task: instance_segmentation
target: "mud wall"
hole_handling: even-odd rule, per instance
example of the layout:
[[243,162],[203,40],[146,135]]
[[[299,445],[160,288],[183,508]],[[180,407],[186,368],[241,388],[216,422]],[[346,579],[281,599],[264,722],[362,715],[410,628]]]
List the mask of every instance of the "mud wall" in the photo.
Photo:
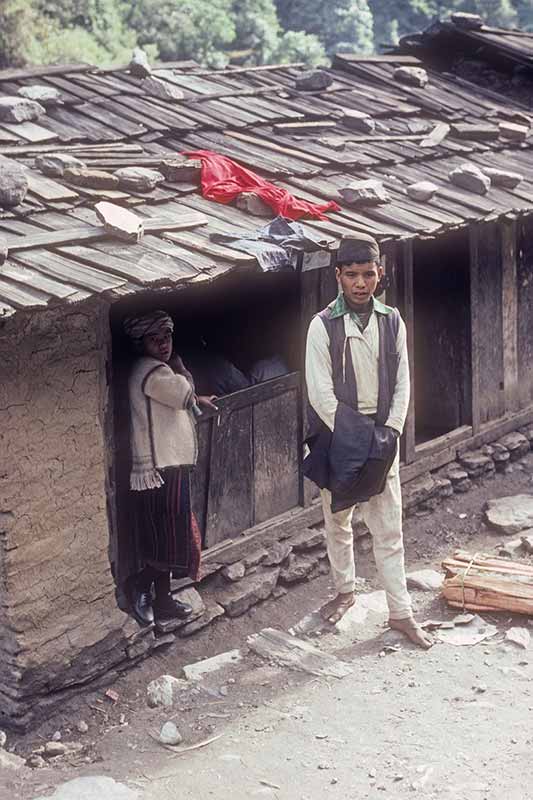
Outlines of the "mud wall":
[[114,583],[109,567],[109,529],[106,505],[106,481],[107,459],[104,431],[107,398],[106,365],[109,339],[106,304],[91,303],[34,314],[19,313],[0,327],[0,719],[23,724],[35,700],[50,699],[67,686],[87,681],[127,658],[127,649],[139,628],[117,608]]

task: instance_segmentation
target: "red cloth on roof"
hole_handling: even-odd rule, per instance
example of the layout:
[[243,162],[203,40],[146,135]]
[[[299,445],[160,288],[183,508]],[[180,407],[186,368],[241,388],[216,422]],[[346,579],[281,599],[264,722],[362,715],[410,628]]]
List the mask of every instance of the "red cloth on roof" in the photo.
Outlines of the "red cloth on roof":
[[341,211],[340,207],[334,200],[323,204],[315,204],[295,197],[286,190],[276,186],[228,158],[208,150],[182,152],[182,154],[202,161],[201,181],[203,196],[213,201],[228,204],[243,192],[252,192],[258,196],[279,215],[294,220],[304,217],[311,217],[319,219],[326,219],[324,211]]

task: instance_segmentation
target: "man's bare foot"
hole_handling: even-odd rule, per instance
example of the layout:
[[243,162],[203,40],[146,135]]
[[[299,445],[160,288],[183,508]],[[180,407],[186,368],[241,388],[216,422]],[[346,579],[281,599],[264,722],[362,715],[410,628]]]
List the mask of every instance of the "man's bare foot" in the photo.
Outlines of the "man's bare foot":
[[347,593],[340,593],[334,598],[321,607],[320,612],[321,616],[328,622],[333,625],[340,621],[346,613],[355,603],[355,596],[354,592],[349,592]]
[[432,647],[434,643],[434,639],[415,621],[413,617],[409,617],[397,620],[389,618],[388,625],[391,629],[399,631],[408,637],[416,645],[424,649],[428,649]]

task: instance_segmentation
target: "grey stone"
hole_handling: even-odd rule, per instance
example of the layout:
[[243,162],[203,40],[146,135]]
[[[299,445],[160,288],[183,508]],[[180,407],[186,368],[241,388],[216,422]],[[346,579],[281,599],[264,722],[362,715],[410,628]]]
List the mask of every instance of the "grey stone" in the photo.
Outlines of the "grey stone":
[[113,174],[100,170],[84,167],[65,167],[63,176],[66,181],[77,186],[85,187],[93,189],[112,190],[118,189],[119,179]]
[[284,542],[275,542],[270,548],[267,556],[263,561],[264,566],[277,566],[286,561],[293,549],[292,545],[288,541]]
[[511,559],[515,558],[519,556],[525,552],[525,548],[522,539],[515,539],[508,542],[504,545],[497,548],[499,556],[504,557]]
[[264,548],[257,548],[246,555],[243,560],[247,570],[257,566],[262,563],[266,559],[268,555],[268,551]]
[[345,109],[343,113],[342,122],[348,128],[365,133],[373,133],[376,128],[376,123],[369,114],[352,109]]
[[164,100],[183,100],[185,96],[183,91],[176,85],[151,75],[143,80],[141,85],[147,92],[149,94]]
[[33,769],[37,769],[46,767],[47,763],[41,755],[35,753],[31,753],[27,758],[25,762],[26,766]]
[[150,682],[147,687],[147,703],[149,707],[153,708],[162,706],[167,708],[172,706],[179,692],[188,686],[186,681],[174,677],[170,675],[163,675],[158,678]]
[[523,181],[524,177],[521,173],[488,167],[484,167],[484,172],[491,180],[492,185],[513,189]]
[[126,654],[129,660],[134,661],[138,660],[142,658],[155,648],[155,637],[152,629],[147,636],[137,638],[126,646]]
[[394,70],[394,79],[403,83],[421,88],[423,88],[429,83],[429,77],[427,72],[424,68],[404,66],[403,67],[399,67]]
[[229,617],[236,617],[242,615],[250,608],[257,603],[267,599],[271,594],[278,580],[280,571],[279,568],[273,568],[248,576],[228,590],[217,593],[217,600],[224,609]]
[[527,425],[519,429],[519,432],[527,438],[530,443],[530,447],[533,446],[533,425]]
[[327,71],[317,69],[315,70],[310,70],[300,75],[295,81],[296,89],[304,91],[321,91],[326,89],[334,82],[332,77]]
[[89,728],[87,724],[84,720],[80,720],[76,725],[76,728],[78,732],[83,734],[88,732]]
[[353,669],[349,664],[337,658],[333,655],[325,653],[302,640],[285,632],[270,628],[266,628],[259,632],[248,637],[247,642],[252,651],[269,662],[300,671],[319,676],[334,677],[340,679],[352,673]]
[[147,54],[140,48],[135,48],[133,52],[129,67],[130,73],[136,77],[147,78],[151,73],[151,66],[150,66]]
[[390,203],[390,197],[381,180],[374,179],[368,179],[350,182],[346,187],[339,189],[339,193],[348,205],[362,205],[372,206]]
[[68,751],[67,745],[59,741],[48,741],[44,746],[44,753],[45,758],[50,758],[65,755]]
[[187,623],[178,629],[177,632],[180,637],[187,637],[205,628],[218,618],[225,614],[224,608],[217,603],[210,603],[207,606],[203,614],[195,620]]
[[529,135],[530,131],[530,127],[527,126],[505,121],[500,123],[499,126],[500,135],[505,138],[516,141],[524,141]]
[[0,122],[13,123],[21,123],[35,120],[45,114],[45,110],[43,106],[32,100],[23,97],[15,96],[5,96],[0,98]]
[[98,776],[92,775],[73,779],[57,787],[52,795],[40,796],[34,800],[141,800],[140,792],[124,785],[107,776]]
[[24,169],[19,163],[0,155],[0,207],[6,208],[16,206],[22,203],[26,196],[28,189],[28,180]]
[[404,506],[408,509],[428,500],[438,491],[438,486],[432,476],[428,473],[406,483],[403,487],[403,500]]
[[491,181],[489,177],[482,172],[480,168],[473,164],[463,164],[450,171],[449,176],[449,180],[455,185],[472,192],[482,195],[486,194],[489,190],[491,185]]
[[237,648],[233,650],[224,652],[215,656],[190,664],[183,666],[183,672],[187,680],[192,681],[199,680],[207,675],[229,666],[239,663],[242,659],[242,654]]
[[5,262],[8,256],[8,246],[7,239],[2,235],[0,235],[0,266]]
[[119,181],[119,190],[143,193],[151,192],[160,183],[164,181],[164,176],[158,171],[142,167],[125,167],[115,171],[114,175]]
[[161,728],[159,736],[160,741],[164,744],[173,746],[178,745],[182,742],[183,738],[175,723],[171,721],[167,721]]
[[281,585],[288,585],[305,580],[310,574],[318,563],[316,558],[312,559],[307,556],[297,556],[291,553],[287,566],[282,568],[279,577],[279,581]]
[[231,582],[236,582],[242,579],[246,572],[245,564],[241,561],[239,561],[224,567],[221,572],[222,576],[227,580]]
[[18,771],[19,770],[26,765],[26,760],[12,753],[7,752],[2,748],[0,748],[0,770],[6,769]]
[[94,207],[97,217],[103,223],[107,233],[124,241],[139,243],[143,237],[144,233],[144,223],[143,219],[131,211],[116,204],[105,201],[100,201]]
[[515,461],[521,458],[531,450],[529,439],[525,436],[517,431],[506,435],[499,440],[497,444],[502,446],[509,451],[511,460]]
[[4,731],[0,729],[0,748],[4,748],[7,742],[7,735]]
[[495,466],[490,456],[485,455],[480,449],[475,451],[469,451],[459,455],[458,460],[467,472],[470,478],[477,478],[483,476],[481,475],[489,474],[495,470]]
[[484,446],[481,450],[481,452],[490,457],[494,462],[497,472],[505,472],[509,463],[511,457],[508,449],[499,443],[495,443],[493,444]]
[[196,159],[187,159],[183,160],[173,159],[163,160],[159,165],[159,170],[167,181],[175,183],[193,183],[198,184],[200,181],[202,166],[201,161]]
[[61,103],[61,94],[55,87],[43,85],[34,85],[30,86],[25,86],[18,89],[18,95],[22,97],[39,103],[45,106],[55,106]]
[[533,495],[523,494],[492,499],[488,501],[485,512],[487,523],[493,528],[501,533],[508,535],[519,533],[529,528],[533,527]]
[[484,23],[483,19],[480,15],[464,12],[458,12],[451,15],[451,21],[459,27],[469,30],[478,30],[482,28]]
[[431,200],[438,191],[438,186],[430,181],[421,181],[416,183],[412,184],[407,187],[407,193],[410,198],[420,202],[425,202]]
[[527,529],[522,533],[521,538],[522,545],[525,552],[530,555],[533,554],[533,528],[531,529]]
[[72,167],[86,169],[86,164],[82,161],[71,154],[51,153],[37,156],[35,160],[35,167],[45,175],[54,178],[59,177],[63,177],[66,167]]
[[307,528],[302,531],[290,539],[290,543],[295,553],[306,552],[318,547],[325,546],[325,534],[324,529],[313,529]]

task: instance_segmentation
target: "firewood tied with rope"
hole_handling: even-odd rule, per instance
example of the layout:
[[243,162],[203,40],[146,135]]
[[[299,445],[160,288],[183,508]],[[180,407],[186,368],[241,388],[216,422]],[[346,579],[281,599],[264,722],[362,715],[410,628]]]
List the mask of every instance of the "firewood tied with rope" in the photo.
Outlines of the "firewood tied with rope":
[[481,553],[472,554],[458,549],[452,557],[444,560],[442,566],[446,574],[442,590],[449,605],[466,610],[481,612],[487,611],[504,611],[521,614],[533,615],[533,566]]

